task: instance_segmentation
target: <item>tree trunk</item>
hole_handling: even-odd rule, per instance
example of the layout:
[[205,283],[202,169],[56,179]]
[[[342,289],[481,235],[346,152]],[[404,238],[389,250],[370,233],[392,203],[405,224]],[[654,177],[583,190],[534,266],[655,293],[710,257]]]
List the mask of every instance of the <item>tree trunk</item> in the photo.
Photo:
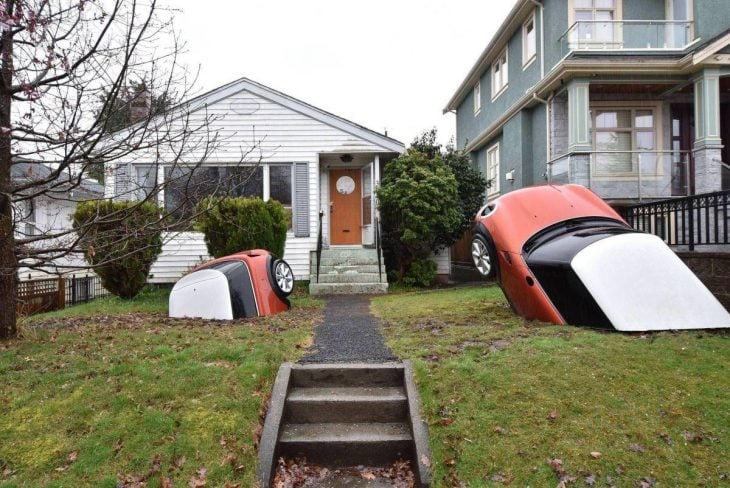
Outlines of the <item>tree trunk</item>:
[[[15,243],[11,192],[12,188],[11,173],[12,154],[10,130],[12,126],[11,113],[11,94],[10,89],[13,83],[13,56],[12,35],[9,28],[2,33],[2,45],[0,75],[0,340],[14,337],[17,333],[16,316],[17,273],[17,261],[15,253]],[[12,17],[14,11],[14,0],[5,0],[6,13]]]

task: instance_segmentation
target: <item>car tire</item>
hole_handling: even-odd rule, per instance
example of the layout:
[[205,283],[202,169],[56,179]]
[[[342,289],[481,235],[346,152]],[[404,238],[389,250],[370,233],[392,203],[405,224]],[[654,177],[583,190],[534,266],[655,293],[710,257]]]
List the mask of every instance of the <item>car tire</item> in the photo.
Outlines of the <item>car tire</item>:
[[490,241],[480,234],[478,234],[472,239],[471,251],[473,263],[479,274],[485,278],[494,278],[496,275],[497,266],[498,266],[496,253],[493,245]]
[[277,295],[278,296],[283,299],[289,296],[293,292],[294,286],[294,275],[291,268],[287,262],[281,259],[274,259],[271,266],[271,277],[272,287]]

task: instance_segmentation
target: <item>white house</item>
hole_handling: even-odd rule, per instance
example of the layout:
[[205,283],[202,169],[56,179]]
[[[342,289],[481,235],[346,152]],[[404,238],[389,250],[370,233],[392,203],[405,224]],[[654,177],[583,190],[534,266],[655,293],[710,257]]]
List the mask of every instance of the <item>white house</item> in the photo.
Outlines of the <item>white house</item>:
[[[292,227],[288,234],[284,258],[290,263],[297,279],[310,279],[312,252],[316,249],[322,212],[322,237],[324,248],[335,249],[341,246],[354,251],[374,246],[375,191],[384,165],[404,151],[404,145],[400,142],[243,77],[184,104],[184,122],[192,126],[207,120],[206,134],[216,139],[214,146],[190,151],[185,157],[186,164],[201,164],[196,171],[219,183],[235,177],[242,163],[251,165],[252,176],[236,194],[277,199],[292,211]],[[169,178],[180,175],[181,169],[171,169],[170,165],[179,166],[180,153],[167,155],[149,153],[115,165],[112,178],[107,178],[106,195],[115,198],[138,198],[155,176],[158,182],[167,181],[165,189],[157,194],[158,203],[172,210],[180,196]],[[166,235],[163,253],[151,269],[150,283],[172,283],[194,265],[208,258],[202,234],[194,232],[179,232]],[[441,260],[441,272],[448,274],[448,256]],[[378,281],[384,282],[384,274],[379,272]],[[360,282],[367,282],[369,277],[361,277]]]
[[[47,236],[48,240],[41,241],[36,245],[41,248],[70,246],[76,238],[75,234],[63,235],[72,229],[71,216],[78,202],[102,198],[104,194],[104,187],[93,179],[82,179],[77,182],[75,177],[68,177],[68,182],[61,178],[56,179],[53,185],[45,187],[36,187],[29,190],[39,192],[37,197],[19,200],[14,203],[14,212],[16,237],[20,239],[28,237]],[[50,274],[64,274],[82,272],[87,272],[82,253],[78,252],[51,260],[38,269],[20,268],[17,274],[21,280],[25,280],[46,277]],[[52,170],[48,165],[33,161],[14,161],[11,167],[11,179],[16,186],[41,181],[48,178]]]

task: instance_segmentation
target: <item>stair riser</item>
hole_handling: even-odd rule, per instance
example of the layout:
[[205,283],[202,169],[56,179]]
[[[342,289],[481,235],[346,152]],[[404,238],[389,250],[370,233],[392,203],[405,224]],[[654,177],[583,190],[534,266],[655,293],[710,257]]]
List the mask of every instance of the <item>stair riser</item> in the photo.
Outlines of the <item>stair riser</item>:
[[310,282],[309,289],[311,295],[333,295],[344,294],[348,295],[359,294],[386,294],[388,289],[388,283],[322,283]]
[[378,423],[406,421],[408,410],[407,400],[354,402],[346,401],[296,401],[288,400],[286,405],[285,416],[286,421],[295,423],[356,422],[374,422]]
[[399,459],[412,459],[412,441],[402,441],[356,442],[329,442],[325,443],[303,442],[280,442],[276,458],[283,456],[290,458],[306,458],[308,463],[322,465],[332,468],[345,467],[361,465],[375,467],[386,467],[392,465],[393,461]]
[[[365,256],[362,257],[354,256],[335,258],[327,257],[322,257],[320,268],[327,266],[358,266],[365,265],[376,266],[379,264],[376,256],[369,257]],[[316,271],[316,258],[310,260],[312,271]]]
[[[386,276],[377,274],[363,273],[338,274],[334,273],[330,274],[324,274],[320,273],[319,278],[319,284],[336,283],[346,284],[367,283],[379,283],[381,279],[385,280]],[[311,281],[317,282],[317,275],[310,276]]]
[[[347,265],[325,266],[324,265],[320,267],[320,275],[335,273],[339,274],[360,273],[369,273],[378,274],[378,265]],[[385,277],[386,271],[385,266],[381,265],[381,272]],[[316,275],[316,267],[311,272]]]
[[297,387],[398,387],[403,385],[404,377],[404,370],[398,367],[390,368],[366,367],[359,368],[292,368],[291,374],[290,387]]

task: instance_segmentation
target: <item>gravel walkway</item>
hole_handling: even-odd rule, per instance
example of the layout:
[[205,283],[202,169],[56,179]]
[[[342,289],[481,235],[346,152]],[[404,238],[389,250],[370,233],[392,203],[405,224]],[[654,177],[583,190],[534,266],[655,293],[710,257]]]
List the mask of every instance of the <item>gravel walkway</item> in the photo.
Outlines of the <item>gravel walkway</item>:
[[316,328],[312,352],[299,361],[303,363],[375,362],[384,362],[398,360],[385,344],[379,329],[378,321],[370,312],[370,297],[361,295],[344,295],[327,297],[324,313],[324,323]]

